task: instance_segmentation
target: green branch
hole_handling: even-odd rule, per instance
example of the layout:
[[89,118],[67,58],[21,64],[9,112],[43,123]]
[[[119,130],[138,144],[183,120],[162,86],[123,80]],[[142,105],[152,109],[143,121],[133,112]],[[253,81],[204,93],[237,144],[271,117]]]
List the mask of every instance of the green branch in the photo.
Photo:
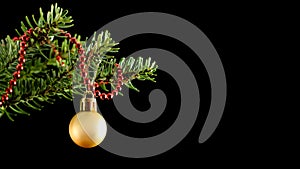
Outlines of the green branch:
[[[25,33],[30,28],[34,29],[32,35],[28,41],[25,58],[24,69],[21,73],[21,78],[17,80],[17,85],[13,87],[13,93],[9,95],[9,100],[4,103],[0,108],[0,117],[5,115],[11,120],[18,114],[30,115],[30,112],[37,111],[41,111],[45,104],[53,104],[56,99],[63,99],[72,100],[72,94],[82,94],[87,90],[79,71],[76,68],[79,59],[78,52],[75,45],[70,42],[66,37],[61,35],[62,30],[73,26],[73,20],[71,16],[68,16],[68,11],[61,8],[56,5],[51,5],[50,10],[45,14],[40,7],[40,17],[35,17],[34,15],[25,17],[25,22],[21,22],[21,29],[16,31],[19,36]],[[117,81],[115,64],[118,63],[122,69],[124,78],[123,82],[128,88],[139,91],[132,83],[133,79],[142,80],[149,80],[155,82],[155,72],[157,68],[155,61],[152,61],[150,57],[144,60],[142,57],[135,59],[133,57],[123,58],[115,58],[114,54],[120,50],[116,47],[118,43],[114,41],[108,31],[104,31],[99,34],[95,33],[91,40],[82,41],[80,35],[74,36],[84,49],[86,58],[85,62],[87,65],[86,70],[91,81],[105,80],[109,82],[113,89]],[[5,93],[13,74],[16,70],[18,62],[19,41],[13,41],[8,35],[0,44],[0,98]],[[53,48],[53,45],[58,52],[66,66],[61,66],[56,59],[56,54]],[[102,85],[103,90],[107,90],[105,85]]]

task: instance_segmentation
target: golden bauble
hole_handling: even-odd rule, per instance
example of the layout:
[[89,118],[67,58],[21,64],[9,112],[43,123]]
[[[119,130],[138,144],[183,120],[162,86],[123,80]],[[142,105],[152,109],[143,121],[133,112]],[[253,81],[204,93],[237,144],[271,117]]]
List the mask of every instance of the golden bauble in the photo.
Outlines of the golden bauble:
[[91,148],[96,146],[100,144],[104,139],[106,135],[107,130],[107,126],[105,120],[102,115],[97,112],[93,111],[84,111],[76,114],[71,120],[69,126],[69,133],[72,140],[79,146],[85,148]]

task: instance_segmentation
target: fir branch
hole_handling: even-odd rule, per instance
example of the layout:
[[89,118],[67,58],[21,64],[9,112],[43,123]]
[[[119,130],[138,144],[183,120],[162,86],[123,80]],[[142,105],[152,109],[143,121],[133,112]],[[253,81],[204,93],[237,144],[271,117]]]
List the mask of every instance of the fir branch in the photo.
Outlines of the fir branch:
[[[99,71],[99,65],[101,65],[101,63],[106,63],[108,58],[112,58],[106,54],[118,52],[119,48],[114,47],[119,44],[111,38],[111,34],[107,31],[102,31],[99,35],[95,32],[90,41],[86,42],[85,43],[84,48],[86,49],[85,53],[87,57],[86,60],[86,65],[88,65],[86,68],[86,72],[90,72],[88,73],[88,77],[92,83],[93,83],[98,75],[98,74],[102,74],[110,69],[112,67],[105,67],[105,71],[103,68],[103,71]],[[82,85],[82,78],[79,71],[78,71],[76,72],[75,72],[73,77],[75,78],[74,88],[74,92],[81,95],[84,94],[82,93],[88,89],[85,85]]]
[[[41,8],[39,20],[36,20],[34,16],[32,23],[26,15],[26,22],[21,22],[21,30],[25,33],[29,27],[33,28],[33,24],[36,24],[34,30],[33,35],[30,39],[26,53],[25,69],[21,73],[21,79],[18,79],[17,86],[13,88],[13,92],[10,97],[8,103],[0,108],[1,112],[1,116],[5,113],[12,121],[12,116],[19,114],[27,114],[33,110],[39,111],[45,103],[53,103],[57,97],[72,100],[72,82],[70,78],[75,67],[78,54],[73,44],[66,40],[66,37],[59,36],[61,32],[61,27],[72,26],[72,17],[67,16],[68,11],[56,6],[51,5],[51,10],[47,14],[47,19],[44,18],[44,14]],[[1,40],[0,51],[0,96],[3,95],[7,87],[18,62],[19,41],[15,42],[8,36],[5,40]],[[57,62],[50,44],[52,42],[61,53],[62,58],[65,63],[65,67],[61,67]],[[81,36],[74,35],[78,42]],[[18,34],[20,34],[18,30],[16,30]]]
[[1,40],[0,49],[0,55],[3,57],[0,57],[0,70],[2,70],[6,68],[16,59],[17,59],[18,49],[18,44],[13,42],[13,40],[8,36],[3,40]]
[[[26,61],[24,65],[24,69],[21,73],[21,77],[17,82],[17,86],[15,86],[8,102],[4,106],[0,107],[0,117],[5,115],[12,121],[14,116],[21,114],[29,115],[33,111],[39,111],[44,107],[46,103],[53,104],[56,99],[62,99],[73,100],[72,94],[83,94],[87,89],[83,83],[83,79],[78,69],[75,69],[78,62],[78,53],[75,46],[65,36],[61,36],[62,29],[68,28],[73,26],[73,21],[72,17],[68,15],[68,11],[61,8],[56,5],[51,5],[50,10],[45,14],[40,7],[40,16],[25,17],[25,22],[21,21],[21,29],[16,31],[18,35],[25,34],[28,28],[33,28],[33,33],[28,42],[26,52]],[[103,80],[109,82],[114,89],[117,82],[117,75],[115,65],[118,60],[124,76],[123,83],[131,89],[139,91],[132,83],[133,79],[142,80],[149,80],[155,82],[155,72],[158,66],[150,57],[144,60],[142,57],[135,59],[132,57],[118,59],[113,56],[120,49],[116,47],[118,43],[114,41],[108,31],[104,31],[99,34],[94,33],[94,36],[88,41],[81,41],[80,35],[75,35],[76,40],[81,43],[85,51],[88,76],[91,82]],[[8,35],[0,44],[0,97],[4,94],[13,73],[16,69],[18,62],[19,41],[13,41]],[[54,46],[57,50],[66,66],[61,66],[56,59],[57,54],[53,49]],[[105,85],[101,85],[103,90],[108,91]]]
[[[133,85],[132,81],[136,79],[139,80],[149,80],[155,82],[155,78],[156,74],[155,73],[158,67],[158,66],[155,61],[151,62],[151,57],[149,57],[144,61],[143,57],[138,57],[136,60],[134,57],[130,57],[126,58],[121,58],[119,62],[120,67],[122,68],[124,80],[123,78],[123,84],[127,86],[127,87],[136,91],[140,91]],[[117,84],[116,70],[114,66],[116,62],[116,58],[111,58],[109,59],[103,59],[99,66],[96,81],[109,81],[113,90],[115,87],[116,82]],[[104,91],[108,90],[104,87],[106,86],[101,86]]]

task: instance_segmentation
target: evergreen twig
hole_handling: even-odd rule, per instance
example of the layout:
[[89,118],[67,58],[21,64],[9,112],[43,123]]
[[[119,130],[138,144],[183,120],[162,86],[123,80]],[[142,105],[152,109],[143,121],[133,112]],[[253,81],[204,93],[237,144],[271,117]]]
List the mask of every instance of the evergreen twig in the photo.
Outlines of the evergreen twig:
[[[0,108],[0,117],[6,115],[12,121],[14,116],[21,114],[30,115],[30,111],[40,111],[44,107],[45,103],[52,104],[58,99],[62,99],[73,100],[73,93],[79,94],[86,90],[84,85],[82,85],[82,79],[79,73],[75,71],[77,66],[78,54],[75,45],[70,43],[61,33],[62,29],[73,27],[73,21],[72,17],[68,15],[68,11],[59,7],[56,3],[55,5],[51,5],[51,9],[46,13],[40,8],[40,16],[25,17],[25,22],[21,22],[21,30],[16,30],[16,34],[21,35],[30,28],[34,28],[33,35],[30,39],[26,52],[26,61],[24,65],[24,69],[21,73],[21,77],[17,82],[17,86],[15,86],[8,102]],[[140,57],[136,59],[132,57],[116,59],[113,54],[118,52],[119,48],[115,47],[119,44],[111,39],[109,31],[106,31],[99,34],[95,34],[90,42],[82,41],[80,35],[73,36],[84,46],[85,54],[88,58],[86,62],[89,66],[89,76],[92,81],[106,80],[110,82],[112,89],[116,81],[116,70],[114,66],[118,61],[123,71],[123,83],[128,87],[137,91],[139,90],[132,84],[132,80],[149,80],[155,82],[154,76],[156,76],[155,72],[157,68],[155,61],[152,62],[150,57],[144,60]],[[18,62],[19,41],[14,41],[8,36],[0,41],[0,97],[4,94],[13,73],[16,69]],[[54,44],[60,53],[65,66],[61,67],[55,57],[55,54],[50,44]],[[103,90],[107,90],[105,86],[101,86]]]

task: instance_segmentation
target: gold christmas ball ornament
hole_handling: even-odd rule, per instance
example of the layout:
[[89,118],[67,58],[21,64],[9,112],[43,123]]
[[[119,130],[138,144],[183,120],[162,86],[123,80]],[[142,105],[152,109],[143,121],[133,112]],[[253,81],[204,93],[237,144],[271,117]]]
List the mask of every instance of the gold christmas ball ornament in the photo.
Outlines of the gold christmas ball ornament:
[[107,127],[106,122],[102,115],[96,111],[96,99],[94,98],[82,98],[80,107],[81,111],[74,116],[71,120],[69,126],[69,132],[70,136],[74,143],[81,147],[86,148],[91,148],[96,146],[100,144],[104,139],[106,135],[107,131]]
[[69,127],[69,132],[70,136],[75,143],[79,146],[86,148],[91,148],[96,146],[100,144],[104,139],[106,135],[107,129],[106,123],[103,117],[103,116],[96,112],[79,112],[72,118]]

